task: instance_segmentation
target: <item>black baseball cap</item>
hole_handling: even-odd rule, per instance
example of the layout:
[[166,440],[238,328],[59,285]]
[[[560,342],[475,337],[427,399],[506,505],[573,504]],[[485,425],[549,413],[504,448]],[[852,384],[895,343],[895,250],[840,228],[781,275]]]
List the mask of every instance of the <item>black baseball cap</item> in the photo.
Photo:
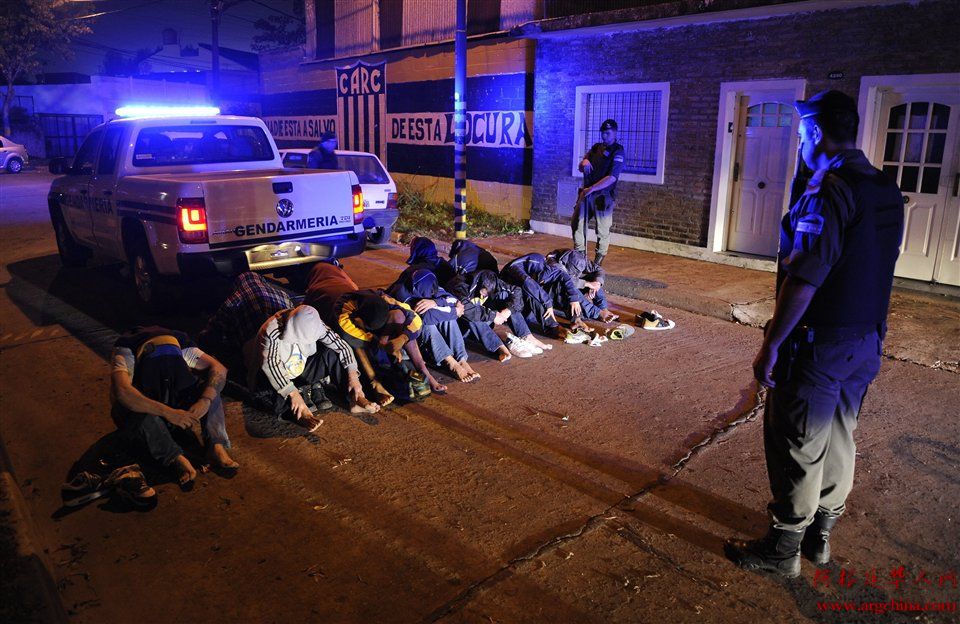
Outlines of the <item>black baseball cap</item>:
[[807,100],[796,100],[795,106],[800,115],[800,119],[826,114],[840,112],[846,112],[857,113],[857,106],[855,101],[849,96],[839,91],[833,90],[827,90],[818,93]]
[[608,119],[603,121],[600,127],[600,131],[603,132],[608,130],[612,130],[616,131],[618,128],[617,122],[612,119]]
[[336,140],[336,134],[331,131],[325,131],[321,136],[319,142],[324,142],[330,140]]

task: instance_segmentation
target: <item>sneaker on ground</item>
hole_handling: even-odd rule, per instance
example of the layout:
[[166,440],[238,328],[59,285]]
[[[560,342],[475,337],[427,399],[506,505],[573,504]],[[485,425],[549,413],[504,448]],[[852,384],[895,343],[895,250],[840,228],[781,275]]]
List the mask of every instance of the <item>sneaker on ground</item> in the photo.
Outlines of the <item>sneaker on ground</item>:
[[525,341],[511,334],[508,338],[507,346],[510,353],[516,357],[523,358],[528,358],[533,357],[534,353],[530,348],[530,345]]
[[312,386],[309,393],[310,394],[310,398],[313,403],[320,411],[332,410],[333,404],[326,396],[322,384],[318,383]]
[[563,342],[570,344],[583,344],[591,341],[591,336],[587,333],[579,330],[569,331]]
[[103,496],[108,492],[107,488],[103,487],[103,482],[101,478],[95,474],[83,471],[76,474],[71,481],[62,485],[61,490],[61,496],[64,505],[68,507],[75,507],[80,506],[99,498]]
[[674,321],[662,317],[656,310],[648,312],[642,312],[637,315],[637,321],[641,328],[645,330],[656,331],[669,330],[675,327]]

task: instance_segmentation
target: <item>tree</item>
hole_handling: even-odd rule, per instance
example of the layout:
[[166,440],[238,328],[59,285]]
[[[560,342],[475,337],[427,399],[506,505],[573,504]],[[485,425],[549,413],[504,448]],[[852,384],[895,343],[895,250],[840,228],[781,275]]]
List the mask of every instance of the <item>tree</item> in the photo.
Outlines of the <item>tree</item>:
[[[70,41],[77,36],[90,33],[89,20],[82,19],[76,4],[65,0],[0,0],[0,72],[6,84],[2,107],[4,135],[10,135],[10,109],[14,96],[14,82],[25,75],[36,72],[40,66],[40,54],[54,54],[71,57]],[[89,11],[91,4],[83,3],[83,9]]]
[[259,51],[264,51],[288,47],[305,43],[305,25],[304,4],[302,0],[291,0],[289,4],[292,10],[291,14],[275,8],[277,14],[255,20],[254,27],[259,31],[253,38],[252,49]]

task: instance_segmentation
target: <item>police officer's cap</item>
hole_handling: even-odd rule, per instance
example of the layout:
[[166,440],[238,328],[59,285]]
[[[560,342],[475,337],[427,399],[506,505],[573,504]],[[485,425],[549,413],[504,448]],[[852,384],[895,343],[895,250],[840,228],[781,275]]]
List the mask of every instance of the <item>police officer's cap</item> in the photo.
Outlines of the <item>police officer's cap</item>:
[[600,127],[600,131],[604,132],[608,130],[612,130],[616,131],[618,129],[617,122],[612,119],[608,119],[603,121]]
[[799,100],[795,102],[795,106],[799,113],[801,118],[806,118],[833,113],[842,112],[846,112],[857,113],[857,106],[855,101],[849,96],[839,91],[833,90],[827,90],[816,94],[807,100]]
[[331,131],[325,131],[321,136],[319,142],[324,142],[330,140],[336,140],[336,134]]

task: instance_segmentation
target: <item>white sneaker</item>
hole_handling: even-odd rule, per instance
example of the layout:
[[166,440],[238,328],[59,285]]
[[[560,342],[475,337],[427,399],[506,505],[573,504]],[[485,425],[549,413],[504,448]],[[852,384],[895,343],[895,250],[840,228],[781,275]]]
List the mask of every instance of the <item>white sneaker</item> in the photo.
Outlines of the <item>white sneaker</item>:
[[533,351],[529,349],[529,345],[524,341],[509,333],[507,344],[508,349],[512,355],[521,358],[528,358],[533,357],[534,353]]

